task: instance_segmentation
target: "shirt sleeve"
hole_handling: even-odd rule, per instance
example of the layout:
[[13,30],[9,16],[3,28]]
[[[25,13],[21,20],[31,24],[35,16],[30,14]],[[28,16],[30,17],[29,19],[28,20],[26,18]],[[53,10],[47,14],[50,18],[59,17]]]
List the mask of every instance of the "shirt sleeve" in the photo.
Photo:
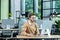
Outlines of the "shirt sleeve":
[[27,35],[26,31],[27,29],[27,24],[26,22],[23,26],[21,33],[21,35]]
[[40,34],[39,29],[39,27],[36,22],[37,33],[36,35]]

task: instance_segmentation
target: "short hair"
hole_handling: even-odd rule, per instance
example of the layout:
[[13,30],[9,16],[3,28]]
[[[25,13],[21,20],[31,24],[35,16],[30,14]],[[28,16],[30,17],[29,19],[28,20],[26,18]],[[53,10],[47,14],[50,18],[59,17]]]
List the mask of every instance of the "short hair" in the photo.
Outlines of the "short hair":
[[36,14],[33,13],[29,13],[29,18],[34,15]]

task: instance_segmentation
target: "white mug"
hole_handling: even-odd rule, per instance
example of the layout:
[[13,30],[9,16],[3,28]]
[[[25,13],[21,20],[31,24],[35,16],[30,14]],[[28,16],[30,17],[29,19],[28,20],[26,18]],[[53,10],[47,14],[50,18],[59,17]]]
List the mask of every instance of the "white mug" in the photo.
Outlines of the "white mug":
[[49,29],[46,29],[48,34],[48,36],[50,36],[50,32]]
[[10,25],[7,25],[7,29],[10,29]]

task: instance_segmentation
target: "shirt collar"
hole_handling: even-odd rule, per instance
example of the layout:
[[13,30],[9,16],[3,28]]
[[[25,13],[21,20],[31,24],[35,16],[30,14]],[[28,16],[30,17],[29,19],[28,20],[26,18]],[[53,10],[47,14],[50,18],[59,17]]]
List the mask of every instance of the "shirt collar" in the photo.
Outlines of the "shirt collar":
[[32,22],[31,24],[30,19],[28,22],[31,26]]

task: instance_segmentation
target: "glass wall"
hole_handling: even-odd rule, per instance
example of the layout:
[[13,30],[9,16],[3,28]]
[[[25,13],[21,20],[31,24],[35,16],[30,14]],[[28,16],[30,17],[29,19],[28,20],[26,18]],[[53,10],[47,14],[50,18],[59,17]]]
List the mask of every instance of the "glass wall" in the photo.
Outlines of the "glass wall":
[[40,19],[42,14],[41,13],[41,8],[42,4],[41,6],[41,0],[38,0],[38,12],[40,15]]
[[50,4],[51,4],[52,1],[48,0],[43,0],[43,17],[48,17],[51,12],[51,8],[52,8]]
[[50,14],[55,12],[60,13],[60,0],[43,0],[43,17],[49,18],[49,16]]
[[54,8],[54,12],[55,11],[58,13],[60,13],[60,0],[54,0],[53,2],[54,4],[52,5],[56,5],[52,8]]
[[[36,11],[38,11],[37,14],[35,15],[40,14],[40,15],[37,15],[41,17],[41,0],[25,0],[25,10],[26,12],[33,12],[36,13]],[[36,4],[37,3],[37,5]],[[38,6],[37,6],[38,5]],[[37,8],[38,7],[38,8]],[[38,9],[38,10],[37,10]]]
[[25,8],[26,12],[33,12],[33,0],[25,0]]

